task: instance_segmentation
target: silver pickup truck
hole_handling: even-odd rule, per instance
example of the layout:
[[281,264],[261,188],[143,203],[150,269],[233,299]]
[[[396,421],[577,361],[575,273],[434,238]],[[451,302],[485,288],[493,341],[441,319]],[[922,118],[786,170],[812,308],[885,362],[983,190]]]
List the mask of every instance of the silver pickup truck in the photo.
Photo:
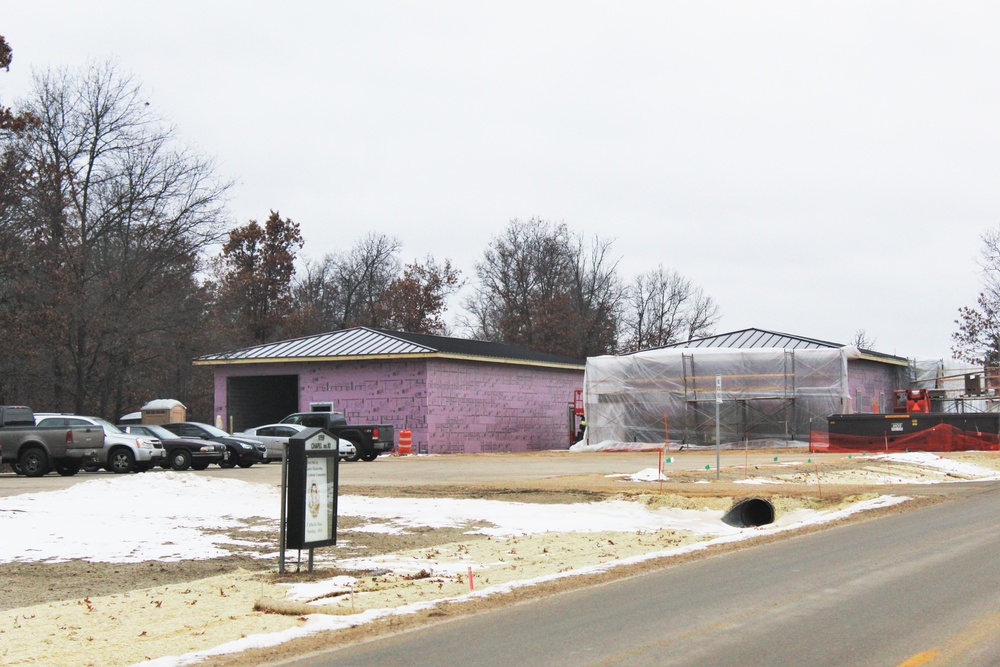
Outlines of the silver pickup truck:
[[96,461],[104,445],[104,430],[99,426],[52,427],[36,426],[33,410],[24,406],[0,406],[0,462],[9,463],[16,473],[32,477],[40,477],[53,470],[64,476],[75,475],[86,463]]

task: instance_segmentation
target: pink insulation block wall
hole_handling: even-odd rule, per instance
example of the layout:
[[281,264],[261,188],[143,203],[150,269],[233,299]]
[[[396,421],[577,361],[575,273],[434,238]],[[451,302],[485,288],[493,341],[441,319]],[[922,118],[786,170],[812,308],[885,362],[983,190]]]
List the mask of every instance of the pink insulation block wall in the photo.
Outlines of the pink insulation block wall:
[[300,410],[308,410],[310,402],[332,402],[336,411],[344,412],[349,423],[390,424],[394,426],[397,442],[399,431],[405,428],[411,429],[414,451],[419,451],[418,446],[427,442],[426,408],[427,404],[427,362],[423,360],[400,360],[396,361],[361,361],[306,364],[300,375]]
[[853,413],[871,413],[875,412],[882,413],[891,413],[893,409],[893,391],[897,389],[906,389],[906,386],[897,386],[903,383],[899,373],[906,371],[901,367],[860,359],[848,360],[848,381],[851,409]]
[[494,363],[470,362],[442,359],[288,363],[219,367],[215,374],[216,414],[226,415],[227,376],[299,375],[299,410],[308,410],[311,402],[332,402],[335,410],[344,412],[350,423],[391,423],[397,436],[404,427],[411,430],[414,453],[518,452],[569,447],[569,408],[575,389],[582,389],[583,370],[567,370]]
[[569,426],[568,407],[572,403],[574,390],[583,388],[583,371],[447,360],[431,360],[428,364],[428,409],[427,416],[429,451],[435,453],[518,452],[569,447]]
[[396,435],[403,428],[412,429],[414,448],[420,442],[426,443],[426,360],[401,360],[396,361],[252,364],[220,367],[215,370],[215,413],[222,418],[227,414],[227,378],[235,376],[298,375],[298,410],[307,411],[312,402],[332,402],[334,410],[344,412],[350,423],[386,423],[394,426]]

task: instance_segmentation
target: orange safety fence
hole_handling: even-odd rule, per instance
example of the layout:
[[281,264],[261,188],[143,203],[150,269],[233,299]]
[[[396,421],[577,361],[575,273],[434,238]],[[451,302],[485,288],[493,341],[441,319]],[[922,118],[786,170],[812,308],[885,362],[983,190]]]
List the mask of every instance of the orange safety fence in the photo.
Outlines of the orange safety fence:
[[963,430],[948,424],[939,424],[925,430],[903,435],[886,435],[872,436],[850,435],[817,431],[810,432],[809,452],[886,452],[924,451],[937,452],[972,451],[997,451],[1000,447],[1000,438],[997,434]]

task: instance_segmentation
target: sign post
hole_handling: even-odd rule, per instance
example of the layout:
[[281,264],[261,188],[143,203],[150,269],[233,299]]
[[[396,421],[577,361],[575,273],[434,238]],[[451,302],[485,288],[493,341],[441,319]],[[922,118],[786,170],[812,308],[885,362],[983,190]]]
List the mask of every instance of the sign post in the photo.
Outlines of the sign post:
[[308,570],[313,571],[313,549],[336,544],[337,514],[337,500],[339,492],[339,457],[338,438],[324,429],[310,428],[289,439],[286,451],[287,469],[282,492],[283,507],[283,524],[282,557],[285,549],[309,549]]
[[717,462],[716,460],[717,481],[721,479],[720,462],[721,441],[720,426],[720,409],[722,402],[722,375],[716,375],[715,380],[716,387],[715,392],[715,398],[716,443]]

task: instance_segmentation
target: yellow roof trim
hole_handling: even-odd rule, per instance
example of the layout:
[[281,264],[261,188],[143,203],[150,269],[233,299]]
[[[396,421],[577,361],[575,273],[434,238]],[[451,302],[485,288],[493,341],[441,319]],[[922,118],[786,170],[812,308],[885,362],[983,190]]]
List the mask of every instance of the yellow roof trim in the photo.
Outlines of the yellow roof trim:
[[413,353],[391,354],[300,357],[287,357],[239,359],[194,360],[192,365],[201,366],[214,366],[286,363],[302,363],[383,360],[438,359],[450,359],[462,361],[468,361],[571,370],[585,370],[585,364],[566,364],[526,360],[456,354],[452,353],[434,352],[430,353]]
[[887,358],[887,357],[871,355],[861,352],[857,358],[860,359],[873,361],[888,364],[909,367],[909,359]]

